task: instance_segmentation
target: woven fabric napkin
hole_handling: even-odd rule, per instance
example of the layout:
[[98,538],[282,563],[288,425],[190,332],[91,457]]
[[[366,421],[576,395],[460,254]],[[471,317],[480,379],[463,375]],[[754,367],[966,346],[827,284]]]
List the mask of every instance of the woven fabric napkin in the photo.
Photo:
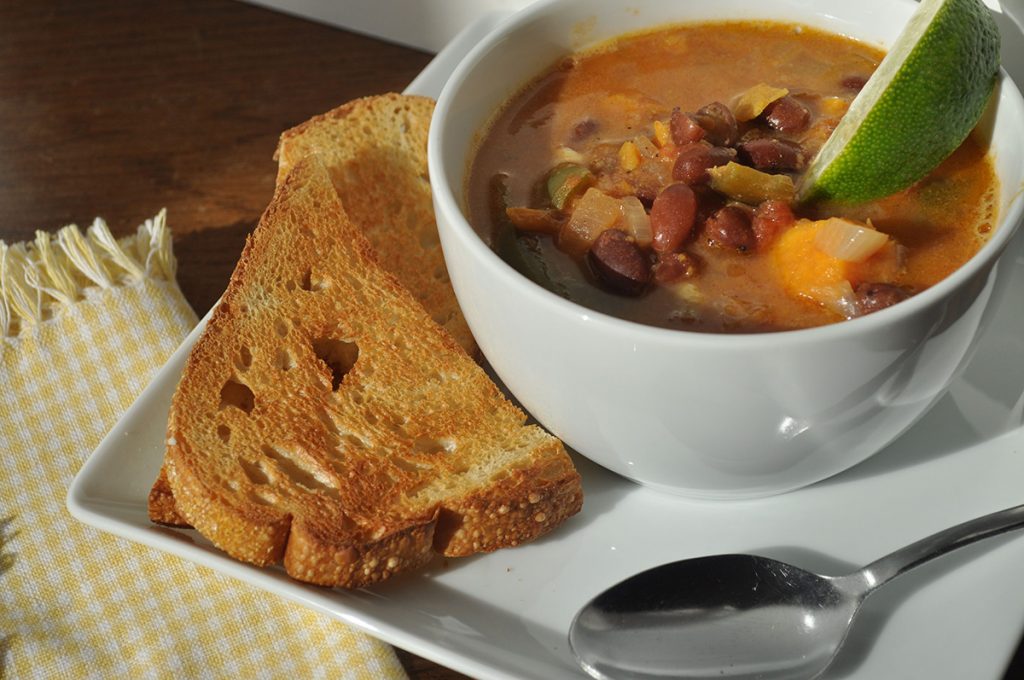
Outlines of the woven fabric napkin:
[[0,677],[25,678],[267,677],[400,678],[405,675],[390,647],[334,621],[202,567],[101,532],[74,520],[65,509],[65,491],[85,459],[194,325],[197,319],[178,289],[165,214],[141,224],[136,235],[117,241],[100,219],[83,234],[76,226],[65,227],[54,237],[40,231],[34,243],[9,245],[0,242],[0,611]]

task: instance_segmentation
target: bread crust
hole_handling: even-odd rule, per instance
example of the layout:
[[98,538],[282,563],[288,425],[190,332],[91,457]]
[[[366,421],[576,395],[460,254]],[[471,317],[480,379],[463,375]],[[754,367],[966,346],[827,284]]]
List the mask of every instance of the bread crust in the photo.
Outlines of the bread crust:
[[483,371],[376,259],[369,242],[348,218],[318,157],[300,160],[283,181],[244,250],[224,296],[190,354],[172,402],[164,467],[150,497],[153,521],[176,524],[183,520],[234,558],[262,566],[280,563],[293,578],[325,586],[360,587],[427,563],[436,552],[456,556],[514,546],[548,532],[582,507],[580,478],[560,442],[535,426],[525,425],[525,415],[505,399]]

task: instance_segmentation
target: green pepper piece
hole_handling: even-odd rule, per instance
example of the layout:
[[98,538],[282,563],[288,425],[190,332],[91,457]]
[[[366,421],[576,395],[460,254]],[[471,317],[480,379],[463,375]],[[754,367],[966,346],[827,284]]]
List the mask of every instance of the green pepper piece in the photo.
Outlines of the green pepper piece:
[[547,188],[551,201],[552,206],[559,210],[563,209],[570,198],[578,192],[585,189],[594,183],[595,179],[592,173],[586,168],[580,165],[571,163],[559,165],[551,171],[547,181]]

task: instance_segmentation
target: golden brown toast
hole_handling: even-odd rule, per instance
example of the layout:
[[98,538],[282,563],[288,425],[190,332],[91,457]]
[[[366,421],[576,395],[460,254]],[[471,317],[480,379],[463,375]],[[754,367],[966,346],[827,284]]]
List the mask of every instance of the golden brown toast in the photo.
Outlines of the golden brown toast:
[[448,278],[435,223],[427,167],[427,136],[434,105],[431,99],[419,96],[384,94],[355,100],[282,133],[275,156],[278,162],[278,183],[282,181],[299,160],[309,155],[318,155],[329,171],[332,181],[351,220],[361,228],[374,249],[382,266],[396,277],[443,327],[472,355],[476,350],[476,345],[460,310]]
[[535,426],[525,425],[525,414],[508,402],[480,368],[377,261],[361,229],[348,218],[322,164],[314,155],[293,166],[249,239],[224,296],[191,353],[172,401],[164,469],[172,498],[163,497],[156,484],[152,507],[159,521],[163,499],[186,522],[233,557],[262,566],[279,562],[296,579],[323,585],[358,587],[426,563],[436,551],[452,557],[513,546],[546,533],[582,507],[580,479],[560,442]]

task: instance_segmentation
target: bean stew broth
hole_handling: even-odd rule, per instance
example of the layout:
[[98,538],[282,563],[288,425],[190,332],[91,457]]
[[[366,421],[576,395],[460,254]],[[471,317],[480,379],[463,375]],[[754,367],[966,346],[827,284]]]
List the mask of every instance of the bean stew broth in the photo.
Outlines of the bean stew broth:
[[[465,194],[470,222],[500,256],[527,276],[565,298],[610,315],[655,326],[703,332],[763,332],[819,326],[877,310],[937,283],[976,253],[994,222],[995,174],[985,149],[971,137],[932,174],[906,191],[879,201],[858,205],[798,205],[792,200],[747,199],[708,188],[708,166],[721,170],[730,162],[794,183],[885,54],[876,47],[810,28],[767,22],[730,22],[671,27],[629,36],[564,59],[513,97],[484,130],[470,168]],[[832,217],[854,220],[891,237],[876,256],[849,269],[857,301],[853,308],[827,304],[801,293],[801,272],[780,280],[785,244],[801,239],[794,223]],[[643,209],[654,236],[641,244],[618,224],[583,244],[566,237],[565,223],[586,199],[618,199],[623,214]],[[726,125],[734,110],[744,94],[764,84],[787,90],[753,119]],[[660,228],[664,224],[687,224],[689,228]]]

